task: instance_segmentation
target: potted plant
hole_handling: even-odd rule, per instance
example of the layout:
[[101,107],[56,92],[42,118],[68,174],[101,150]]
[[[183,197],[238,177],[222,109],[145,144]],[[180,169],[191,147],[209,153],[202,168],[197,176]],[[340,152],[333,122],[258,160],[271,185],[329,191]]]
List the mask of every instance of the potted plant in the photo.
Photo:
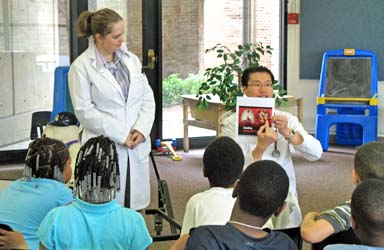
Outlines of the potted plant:
[[[224,60],[220,65],[206,69],[204,73],[205,78],[198,90],[196,98],[198,98],[197,105],[199,109],[204,109],[208,107],[209,100],[211,100],[213,96],[217,95],[224,104],[224,110],[233,110],[236,106],[236,98],[243,95],[241,89],[241,78],[242,70],[248,67],[259,66],[260,57],[266,53],[268,54],[272,54],[272,49],[269,45],[265,46],[261,43],[249,43],[251,44],[238,45],[237,50],[233,51],[226,46],[221,44],[218,44],[204,52],[208,53],[213,52],[217,53],[217,58],[221,58]],[[273,84],[274,96],[276,99],[276,105],[279,106],[287,100],[281,96],[285,94],[285,92],[277,81]]]

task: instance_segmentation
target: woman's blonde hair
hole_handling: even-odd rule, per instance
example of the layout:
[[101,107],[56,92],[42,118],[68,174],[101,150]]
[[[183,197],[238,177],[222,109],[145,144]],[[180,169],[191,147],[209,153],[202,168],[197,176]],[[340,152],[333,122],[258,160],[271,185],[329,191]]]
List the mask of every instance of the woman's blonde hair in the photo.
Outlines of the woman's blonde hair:
[[111,24],[118,22],[124,19],[117,13],[113,10],[106,8],[97,11],[93,13],[89,11],[85,11],[80,14],[78,18],[76,26],[77,26],[77,33],[78,37],[83,38],[87,38],[92,35],[93,37],[97,33],[101,34],[103,37],[111,32]]

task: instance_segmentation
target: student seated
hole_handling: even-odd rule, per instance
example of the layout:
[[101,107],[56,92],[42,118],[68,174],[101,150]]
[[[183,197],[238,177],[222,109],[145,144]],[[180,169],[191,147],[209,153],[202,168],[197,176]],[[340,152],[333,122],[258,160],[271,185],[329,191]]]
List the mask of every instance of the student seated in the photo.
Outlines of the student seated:
[[146,249],[153,242],[147,229],[142,215],[135,211],[119,205],[115,199],[117,190],[120,190],[120,180],[118,158],[115,143],[106,137],[100,136],[88,140],[81,148],[77,157],[75,173],[75,178],[74,193],[76,197],[73,203],[67,206],[61,207],[50,211],[41,224],[38,233],[41,244],[41,249],[122,249],[141,250]]
[[198,227],[192,231],[186,246],[186,250],[199,249],[208,249],[213,250],[220,249],[224,250],[237,249],[247,250],[248,249],[290,249],[297,249],[296,244],[284,233],[261,228],[265,223],[273,214],[278,215],[284,208],[289,186],[289,180],[287,175],[283,168],[276,162],[268,160],[262,160],[253,163],[247,167],[234,187],[234,196],[237,197],[231,216],[230,221],[225,225],[207,225]]
[[[304,240],[310,243],[317,243],[322,241],[333,234],[349,230],[351,226],[350,220],[351,216],[350,207],[350,201],[348,201],[343,204],[333,209],[321,212],[309,212],[304,218],[301,227],[301,235]],[[371,142],[361,146],[357,151],[354,158],[354,168],[352,172],[352,182],[357,185],[360,182],[368,179],[369,178],[375,178],[384,179],[384,144],[379,142]]]
[[[229,221],[236,198],[232,197],[233,191],[233,185],[239,178],[243,169],[244,162],[244,158],[241,147],[235,141],[229,137],[224,136],[217,138],[210,143],[205,150],[203,156],[203,171],[204,177],[208,178],[210,189],[194,195],[190,198],[186,206],[180,239],[172,246],[171,250],[185,249],[185,244],[189,235],[190,229],[203,225],[224,225]],[[269,222],[265,227],[271,227],[273,223]]]
[[[18,242],[9,238],[13,237],[18,238],[17,231],[21,233],[25,239],[29,249],[38,249],[39,245],[39,241],[37,233],[39,225],[47,213],[53,208],[67,204],[73,201],[72,191],[64,183],[68,182],[71,176],[71,162],[68,150],[62,142],[48,138],[40,138],[30,143],[26,157],[23,178],[13,182],[0,192],[0,224],[5,224],[11,227],[16,233],[10,232],[1,238],[7,242]],[[3,248],[21,248],[14,245],[7,245]]]
[[208,179],[210,187],[209,189],[192,196],[187,203],[181,231],[181,235],[188,234],[190,229],[202,225],[223,225],[229,220],[235,200],[232,196],[233,186],[236,180],[240,177],[244,163],[244,159],[242,151],[240,147],[234,140],[229,137],[218,137],[209,144],[205,150],[203,156],[203,175]]
[[361,245],[338,244],[325,246],[324,250],[380,250],[384,249],[384,181],[382,180],[373,178],[362,182],[362,183],[357,186],[352,195],[351,204],[351,214],[352,218],[351,222],[353,230],[361,242]]

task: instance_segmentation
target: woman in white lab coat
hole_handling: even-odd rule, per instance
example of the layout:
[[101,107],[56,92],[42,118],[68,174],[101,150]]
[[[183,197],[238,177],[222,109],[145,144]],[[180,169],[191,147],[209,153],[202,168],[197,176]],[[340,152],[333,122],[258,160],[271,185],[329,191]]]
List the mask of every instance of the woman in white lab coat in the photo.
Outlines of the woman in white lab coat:
[[89,39],[89,48],[77,58],[71,65],[68,78],[70,93],[75,113],[82,127],[81,142],[85,143],[89,138],[101,135],[107,136],[116,143],[119,159],[121,186],[116,198],[120,204],[124,205],[125,195],[127,168],[130,168],[130,200],[129,207],[137,210],[147,207],[150,200],[149,155],[151,144],[149,135],[153,124],[155,112],[155,103],[153,93],[145,75],[141,73],[141,64],[137,56],[128,51],[124,45],[124,21],[116,12],[110,9],[102,9],[93,13],[86,11],[80,14],[77,23],[77,32],[79,37]]

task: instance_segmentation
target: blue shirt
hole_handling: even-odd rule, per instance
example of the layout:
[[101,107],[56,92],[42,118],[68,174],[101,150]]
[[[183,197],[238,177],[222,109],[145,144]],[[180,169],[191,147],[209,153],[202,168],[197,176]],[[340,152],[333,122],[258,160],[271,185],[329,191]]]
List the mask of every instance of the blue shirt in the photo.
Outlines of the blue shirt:
[[33,178],[29,181],[25,180],[18,180],[13,182],[0,192],[0,223],[7,224],[15,230],[20,231],[24,237],[30,249],[39,249],[39,241],[37,233],[38,228],[41,222],[48,212],[53,208],[67,204],[73,201],[72,191],[62,183],[55,180],[40,178],[42,179]]
[[58,208],[51,211],[46,217],[41,224],[38,232],[41,243],[48,249],[121,249],[144,250],[153,242],[146,227],[143,217],[138,212],[121,206],[114,199],[110,202],[102,204],[93,204],[85,202],[77,198],[75,202],[68,206]]

